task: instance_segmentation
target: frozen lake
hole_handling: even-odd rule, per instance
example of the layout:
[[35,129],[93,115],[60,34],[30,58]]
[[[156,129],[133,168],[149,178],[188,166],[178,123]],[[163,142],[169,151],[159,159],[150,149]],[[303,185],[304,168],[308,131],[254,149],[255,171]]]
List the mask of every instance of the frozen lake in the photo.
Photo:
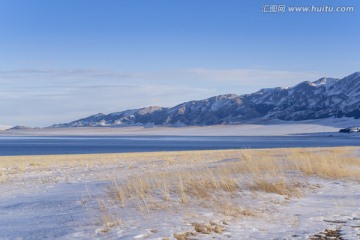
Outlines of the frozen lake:
[[176,151],[191,150],[205,150],[228,149],[244,149],[267,148],[313,147],[353,146],[360,146],[360,139],[349,137],[347,134],[342,136],[264,136],[266,137],[253,136],[231,137],[233,136],[219,137],[197,137],[193,136],[189,137],[179,136],[155,136],[157,137],[147,136],[141,137],[137,136],[125,137],[126,136],[118,137],[0,137],[0,156],[28,155],[65,154],[113,153],[130,152]]

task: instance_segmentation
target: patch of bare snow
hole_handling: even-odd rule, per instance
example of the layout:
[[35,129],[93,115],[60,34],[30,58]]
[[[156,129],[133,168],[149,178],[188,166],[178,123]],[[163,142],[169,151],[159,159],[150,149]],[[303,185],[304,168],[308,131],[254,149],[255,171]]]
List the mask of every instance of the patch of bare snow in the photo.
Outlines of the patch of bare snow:
[[321,187],[302,197],[293,199],[279,207],[278,211],[271,215],[264,215],[263,219],[254,220],[250,219],[237,222],[231,227],[232,236],[236,239],[304,239],[316,234],[327,229],[339,229],[343,235],[344,239],[359,239],[360,213],[360,186],[358,182],[344,181],[329,181],[314,178],[309,182],[312,185]]

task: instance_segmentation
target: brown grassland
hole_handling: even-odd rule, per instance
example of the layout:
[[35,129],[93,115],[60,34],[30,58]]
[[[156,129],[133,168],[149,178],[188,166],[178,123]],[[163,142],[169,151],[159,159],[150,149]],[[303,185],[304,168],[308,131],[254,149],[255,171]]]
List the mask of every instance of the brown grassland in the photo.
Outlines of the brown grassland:
[[[103,232],[107,232],[113,227],[120,224],[122,211],[133,208],[140,215],[145,217],[157,211],[179,211],[179,209],[209,209],[219,215],[236,217],[255,216],[260,213],[254,207],[244,206],[238,203],[243,193],[265,193],[281,195],[287,198],[300,197],[308,186],[307,178],[335,179],[360,181],[360,161],[359,148],[353,147],[337,147],[335,148],[305,148],[221,150],[202,151],[165,152],[108,154],[33,156],[0,157],[0,184],[6,184],[26,173],[44,172],[56,169],[65,172],[69,169],[78,169],[82,171],[92,172],[94,177],[99,180],[105,180],[109,183],[104,192],[103,199],[92,199],[97,203],[95,207],[89,203],[89,198],[84,199],[84,207],[97,209]],[[220,227],[198,225],[194,223],[194,229],[201,232],[222,231]],[[175,238],[186,239],[186,234],[177,234]]]

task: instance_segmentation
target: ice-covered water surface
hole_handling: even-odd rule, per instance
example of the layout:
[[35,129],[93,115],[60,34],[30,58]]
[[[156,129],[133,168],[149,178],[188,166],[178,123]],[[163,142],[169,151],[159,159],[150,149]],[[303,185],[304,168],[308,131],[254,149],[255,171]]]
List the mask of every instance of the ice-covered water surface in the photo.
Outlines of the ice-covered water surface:
[[171,151],[194,150],[238,149],[278,148],[301,147],[323,147],[346,146],[359,146],[360,142],[357,138],[341,135],[331,136],[333,135],[326,135],[322,136],[243,136],[239,137],[231,136],[223,136],[219,137],[209,136],[203,136],[199,137],[193,136],[150,136],[98,137],[0,137],[0,156],[28,155],[61,154],[80,154],[103,153],[140,152]]

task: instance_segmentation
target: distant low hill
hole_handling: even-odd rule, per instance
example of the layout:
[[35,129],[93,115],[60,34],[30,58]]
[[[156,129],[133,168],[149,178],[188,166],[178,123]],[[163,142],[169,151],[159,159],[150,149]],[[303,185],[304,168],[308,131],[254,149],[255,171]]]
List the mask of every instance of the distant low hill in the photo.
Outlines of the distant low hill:
[[29,129],[33,129],[33,128],[25,126],[21,126],[17,125],[18,126],[11,127],[10,130],[22,130]]
[[360,71],[341,79],[329,78],[322,78],[314,82],[306,81],[289,88],[284,88],[280,87],[274,88],[262,89],[255,93],[242,95],[230,94],[217,96],[202,100],[186,102],[170,108],[154,106],[106,114],[101,113],[67,123],[55,124],[50,127],[55,128],[82,127],[119,126],[202,126],[220,124],[235,124],[240,123],[245,120],[249,120],[258,118],[267,119],[276,119],[292,121],[315,119],[334,117],[349,117],[360,118]]

